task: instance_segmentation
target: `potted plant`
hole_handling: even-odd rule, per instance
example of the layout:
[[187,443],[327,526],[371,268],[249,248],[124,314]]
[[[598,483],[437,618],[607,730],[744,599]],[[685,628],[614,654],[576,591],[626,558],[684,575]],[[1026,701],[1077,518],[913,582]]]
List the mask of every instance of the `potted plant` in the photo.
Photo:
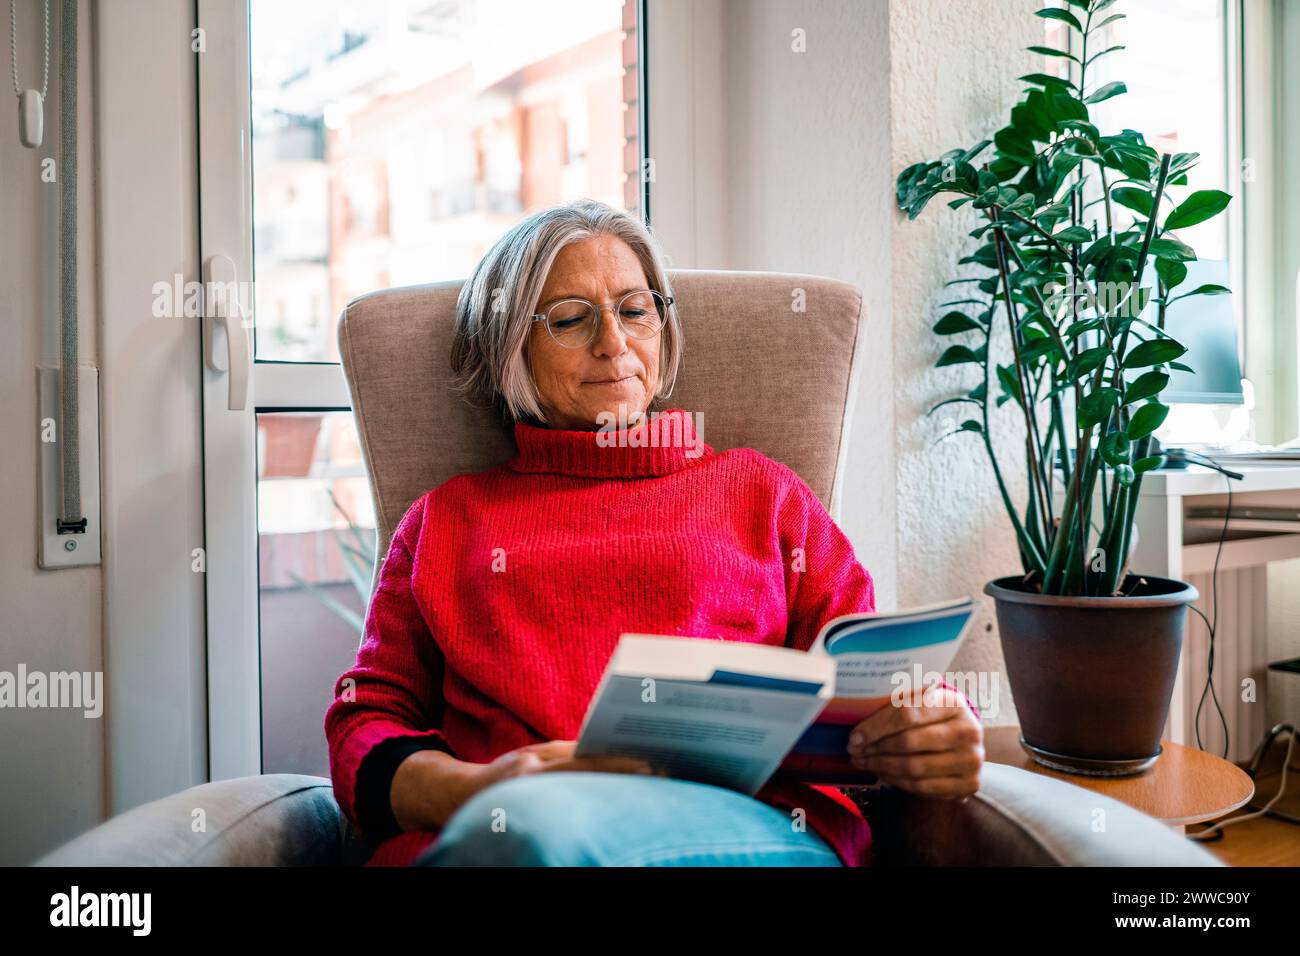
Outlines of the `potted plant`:
[[[1067,0],[1066,7],[1037,10],[1035,15],[1067,23],[1077,53],[1038,46],[1030,50],[1069,63],[1069,77],[1030,73],[1025,94],[994,138],[903,169],[897,180],[897,206],[914,220],[935,195],[954,193],[949,207],[975,213],[978,248],[958,261],[974,272],[946,284],[958,289],[932,329],[947,345],[936,366],[970,365],[981,374],[973,389],[935,405],[969,407],[972,413],[952,433],[981,438],[1018,544],[1023,573],[991,581],[984,590],[995,599],[1002,646],[1021,724],[1021,742],[1037,761],[1069,772],[1115,774],[1139,772],[1157,758],[1181,649],[1186,606],[1199,595],[1186,583],[1129,571],[1136,505],[1145,473],[1165,463],[1152,436],[1169,412],[1159,397],[1186,349],[1164,325],[1168,306],[1179,298],[1228,293],[1219,285],[1183,286],[1194,251],[1176,234],[1221,212],[1231,197],[1215,189],[1178,196],[1198,153],[1159,154],[1135,129],[1105,133],[1092,122],[1089,107],[1126,91],[1123,83],[1090,84],[1089,67],[1118,48],[1096,51],[1097,33],[1116,18],[1113,0]],[[1013,402],[1023,426],[1026,493],[1014,503],[991,438],[990,408]]]

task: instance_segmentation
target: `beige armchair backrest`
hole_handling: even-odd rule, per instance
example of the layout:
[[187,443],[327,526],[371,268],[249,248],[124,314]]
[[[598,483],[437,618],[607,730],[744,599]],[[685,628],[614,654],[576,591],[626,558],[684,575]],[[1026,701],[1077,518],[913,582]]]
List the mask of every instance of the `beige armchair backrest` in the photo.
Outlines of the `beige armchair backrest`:
[[[862,295],[856,287],[841,281],[807,275],[725,271],[668,270],[684,333],[683,359],[675,390],[662,407],[679,407],[701,415],[701,436],[716,450],[749,446],[789,466],[801,476],[837,518],[855,347],[862,322]],[[351,301],[341,317],[337,335],[375,505],[381,556],[395,527],[414,499],[455,475],[494,467],[514,454],[513,435],[490,409],[476,409],[450,391],[449,351],[454,324],[454,308],[462,280],[383,290]]]

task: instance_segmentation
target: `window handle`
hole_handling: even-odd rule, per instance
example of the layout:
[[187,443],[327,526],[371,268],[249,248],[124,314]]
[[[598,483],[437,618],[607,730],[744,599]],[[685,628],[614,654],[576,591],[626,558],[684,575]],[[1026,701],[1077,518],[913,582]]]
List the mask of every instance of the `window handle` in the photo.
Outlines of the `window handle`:
[[246,327],[250,325],[252,302],[243,302],[233,260],[226,255],[213,255],[203,262],[205,307],[204,330],[206,360],[210,370],[228,375],[228,408],[233,411],[242,411],[246,407],[250,373],[251,355]]

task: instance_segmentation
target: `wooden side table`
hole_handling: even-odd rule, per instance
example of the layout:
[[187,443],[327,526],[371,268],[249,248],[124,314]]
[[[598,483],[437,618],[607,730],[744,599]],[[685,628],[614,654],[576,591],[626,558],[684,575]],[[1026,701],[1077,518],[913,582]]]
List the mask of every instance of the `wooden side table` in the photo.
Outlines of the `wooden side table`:
[[1167,740],[1162,741],[1163,750],[1153,766],[1139,774],[1123,777],[1095,777],[1062,773],[1038,764],[1019,743],[1020,728],[1016,726],[993,726],[984,728],[985,761],[1011,765],[1036,773],[1057,778],[1116,799],[1162,821],[1181,832],[1190,824],[1217,819],[1248,803],[1255,793],[1254,782],[1240,767],[1217,756]]

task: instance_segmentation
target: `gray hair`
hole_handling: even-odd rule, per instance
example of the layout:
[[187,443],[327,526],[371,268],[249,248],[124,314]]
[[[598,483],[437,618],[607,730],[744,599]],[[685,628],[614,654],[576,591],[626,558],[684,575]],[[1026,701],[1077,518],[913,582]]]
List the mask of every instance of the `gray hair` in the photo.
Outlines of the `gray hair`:
[[[667,297],[672,295],[658,241],[639,218],[595,200],[582,199],[534,212],[503,235],[483,257],[460,291],[456,306],[456,327],[450,354],[453,390],[469,398],[484,400],[496,406],[504,421],[533,420],[544,425],[546,421],[537,388],[522,353],[547,276],[561,249],[572,243],[600,235],[616,236],[628,245],[639,260],[651,289]],[[675,304],[668,306],[660,341],[659,379],[653,399],[666,399],[674,388],[681,357],[683,338]]]

